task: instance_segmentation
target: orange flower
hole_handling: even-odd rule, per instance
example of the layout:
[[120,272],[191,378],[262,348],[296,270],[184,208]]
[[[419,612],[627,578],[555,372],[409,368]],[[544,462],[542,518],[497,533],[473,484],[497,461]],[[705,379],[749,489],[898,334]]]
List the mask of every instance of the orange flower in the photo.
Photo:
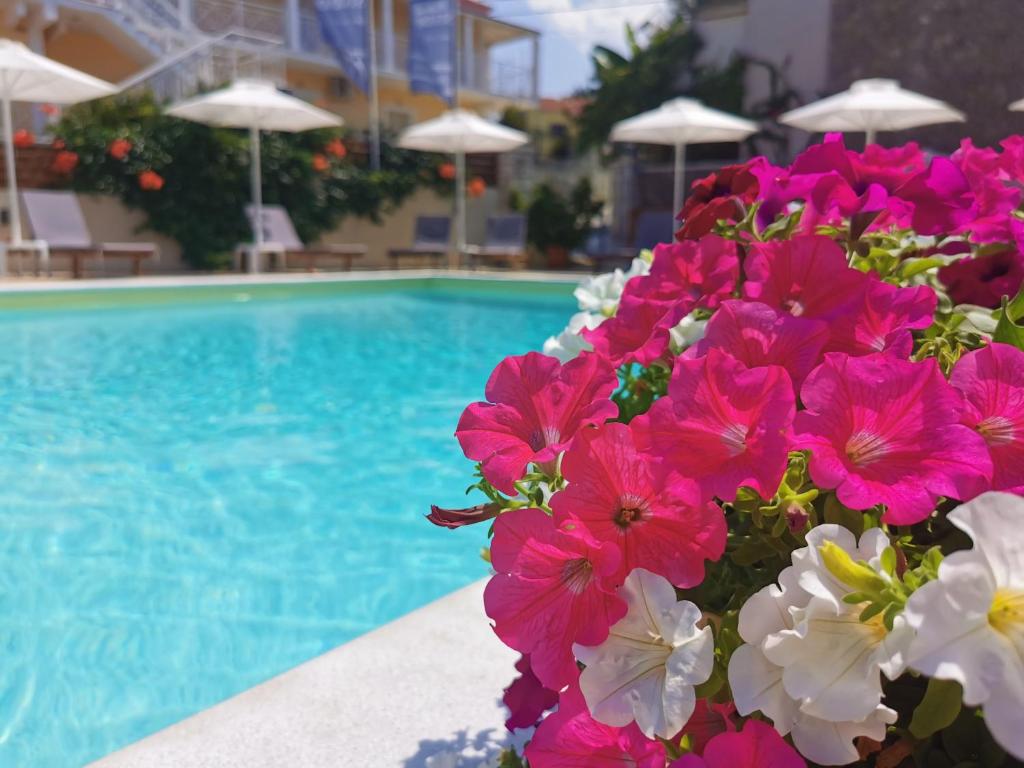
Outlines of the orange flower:
[[336,138],[327,143],[325,150],[327,153],[338,159],[344,159],[347,155],[347,149],[340,138]]
[[325,155],[317,153],[312,156],[312,168],[318,172],[326,172],[330,167],[329,161]]
[[138,182],[141,189],[145,191],[159,191],[163,188],[165,181],[159,174],[152,170],[146,170],[138,174]]
[[129,154],[133,147],[132,143],[126,139],[122,138],[118,138],[111,142],[108,148],[108,154],[116,160],[124,160]]
[[53,117],[59,114],[60,109],[57,105],[50,103],[46,103],[39,106],[40,112],[48,117]]
[[21,129],[16,131],[13,137],[13,142],[16,148],[25,148],[34,146],[36,140],[33,134],[29,131],[25,129]]
[[66,143],[61,138],[56,138],[52,141],[51,145],[54,150],[61,150],[65,149]]
[[478,198],[483,196],[488,188],[483,178],[476,176],[468,182],[467,189],[469,195],[474,198]]
[[61,150],[55,155],[52,166],[53,170],[61,174],[71,174],[75,169],[79,162],[79,155],[73,151]]
[[437,168],[438,175],[442,180],[449,181],[454,180],[456,176],[456,166],[452,163],[443,163]]

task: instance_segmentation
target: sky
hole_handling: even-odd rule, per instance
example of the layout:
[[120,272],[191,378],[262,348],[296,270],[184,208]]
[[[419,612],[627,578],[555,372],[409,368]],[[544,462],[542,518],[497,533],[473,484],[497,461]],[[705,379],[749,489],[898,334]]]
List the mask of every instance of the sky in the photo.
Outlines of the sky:
[[671,4],[668,0],[538,0],[483,0],[492,7],[494,17],[541,31],[541,96],[565,97],[590,82],[592,73],[590,53],[594,46],[600,44],[624,53],[626,49],[624,29],[627,22],[637,26],[647,21],[665,19]]

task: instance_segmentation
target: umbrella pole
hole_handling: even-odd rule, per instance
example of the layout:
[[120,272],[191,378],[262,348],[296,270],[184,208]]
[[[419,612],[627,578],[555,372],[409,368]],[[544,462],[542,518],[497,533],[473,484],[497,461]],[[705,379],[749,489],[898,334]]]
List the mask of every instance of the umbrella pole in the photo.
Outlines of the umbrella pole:
[[22,245],[22,234],[16,173],[15,152],[13,140],[13,128],[12,107],[10,98],[4,97],[2,101],[2,111],[6,166],[9,200],[9,209],[11,244],[17,246]]
[[466,249],[466,161],[465,152],[460,149],[456,154],[456,192],[455,196],[456,204],[456,235],[455,239],[456,245],[456,255],[450,266],[457,267]]
[[876,134],[877,132],[875,128],[868,128],[865,132],[865,148],[869,145],[876,142]]
[[263,242],[262,209],[261,149],[260,129],[253,125],[250,129],[250,148],[251,196],[253,207],[253,245],[248,268],[248,272],[255,273],[259,271],[259,260],[261,255]]
[[674,237],[675,233],[675,218],[682,209],[685,195],[684,191],[685,181],[686,151],[686,145],[680,142],[675,144],[674,155],[674,175],[673,179],[674,183],[673,194],[673,228],[671,241]]

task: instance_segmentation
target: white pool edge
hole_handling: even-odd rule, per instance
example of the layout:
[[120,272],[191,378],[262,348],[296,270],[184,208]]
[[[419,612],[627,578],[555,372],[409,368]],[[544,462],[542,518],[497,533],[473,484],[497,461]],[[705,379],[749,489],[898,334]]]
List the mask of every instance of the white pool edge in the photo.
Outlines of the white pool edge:
[[83,279],[77,280],[52,280],[0,281],[0,294],[45,293],[49,292],[192,287],[221,286],[284,285],[300,285],[304,283],[341,283],[416,280],[442,278],[472,281],[477,280],[519,282],[534,282],[571,283],[580,281],[588,273],[529,271],[416,269],[412,270],[371,270],[347,272],[177,275]]
[[91,764],[88,768],[434,768],[481,766],[512,740],[502,724],[506,716],[498,697],[514,676],[516,653],[503,646],[493,633],[483,610],[482,596],[485,580],[481,580]]

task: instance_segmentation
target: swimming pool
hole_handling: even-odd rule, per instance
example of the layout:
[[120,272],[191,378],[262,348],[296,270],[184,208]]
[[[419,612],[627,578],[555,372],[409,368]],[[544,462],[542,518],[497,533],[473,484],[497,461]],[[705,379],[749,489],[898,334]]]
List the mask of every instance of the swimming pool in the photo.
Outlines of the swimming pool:
[[101,310],[0,312],[0,457],[0,620],[5,682],[0,688],[0,765],[48,768],[81,765],[274,675],[486,574],[471,541],[484,542],[484,530],[444,531],[422,521],[431,501],[459,505],[472,470],[451,434],[463,405],[480,397],[490,369],[505,355],[534,349],[563,324],[573,307],[568,284],[539,297],[516,282],[487,291],[412,283],[413,288],[333,295],[325,286],[283,298],[238,292],[227,298],[176,303],[170,292],[161,295],[163,305]]

